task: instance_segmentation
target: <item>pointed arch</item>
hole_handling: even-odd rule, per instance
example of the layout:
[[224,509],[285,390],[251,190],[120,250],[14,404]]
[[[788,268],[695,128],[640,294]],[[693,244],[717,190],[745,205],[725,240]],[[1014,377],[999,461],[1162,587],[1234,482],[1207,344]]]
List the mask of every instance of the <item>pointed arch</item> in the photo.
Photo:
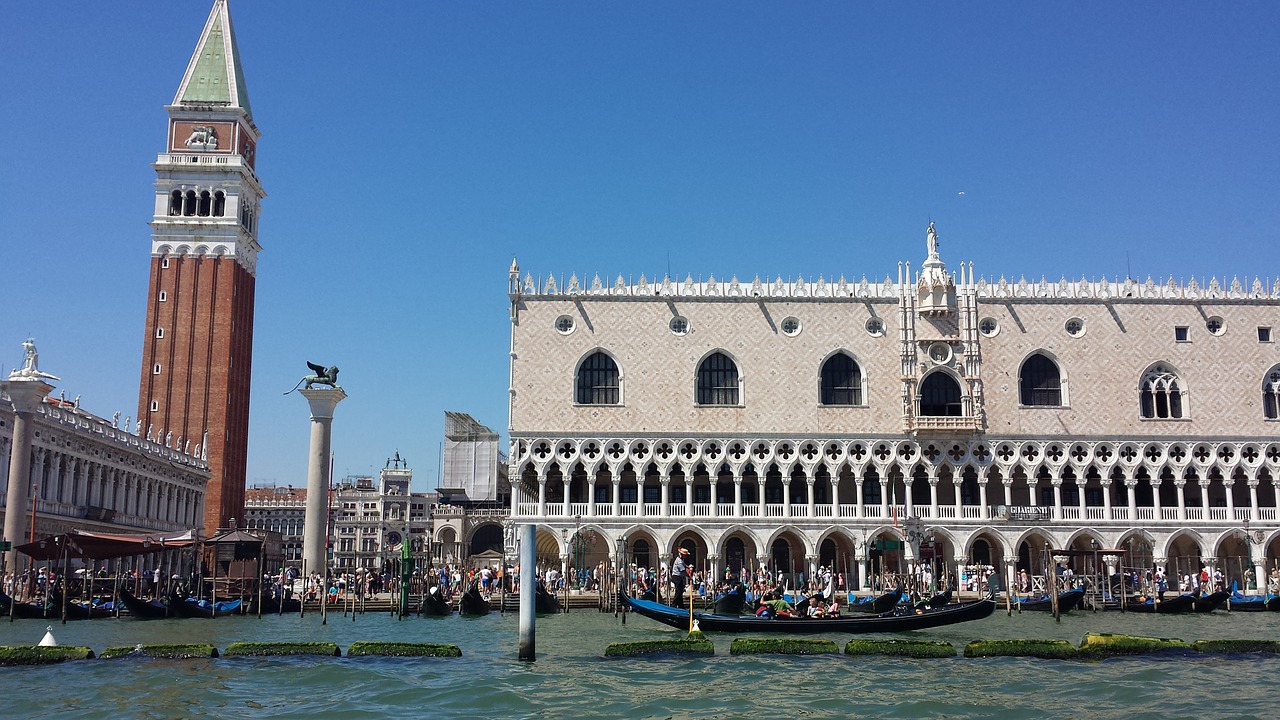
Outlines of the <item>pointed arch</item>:
[[963,392],[958,381],[949,371],[939,368],[928,374],[921,381],[917,398],[917,414],[923,416],[963,416]]
[[1178,419],[1187,417],[1187,389],[1184,381],[1172,364],[1161,361],[1153,364],[1144,372],[1139,384],[1140,406],[1141,417],[1145,419]]
[[1280,363],[1270,369],[1264,376],[1262,391],[1262,399],[1264,418],[1270,420],[1280,419]]
[[706,355],[699,363],[696,374],[695,403],[701,406],[741,406],[740,376],[737,362],[724,350],[715,350]]
[[862,368],[853,355],[846,350],[840,349],[829,354],[820,365],[819,382],[820,380],[819,404],[825,406],[864,406],[864,376]]
[[575,403],[581,405],[619,405],[622,401],[622,376],[615,358],[604,349],[597,348],[580,359],[575,372]]
[[1046,350],[1039,349],[1027,356],[1019,367],[1019,379],[1020,405],[1028,407],[1060,407],[1066,405],[1063,378],[1059,364]]

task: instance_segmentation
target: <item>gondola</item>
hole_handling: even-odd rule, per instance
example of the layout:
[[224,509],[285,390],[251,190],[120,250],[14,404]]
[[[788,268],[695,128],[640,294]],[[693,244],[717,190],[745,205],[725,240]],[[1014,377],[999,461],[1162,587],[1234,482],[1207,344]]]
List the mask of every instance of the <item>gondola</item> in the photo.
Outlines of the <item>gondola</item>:
[[53,609],[46,604],[41,604],[25,602],[16,602],[8,595],[0,592],[0,615],[11,616],[21,619],[39,619],[54,618]]
[[[808,633],[859,633],[904,632],[982,619],[991,615],[995,608],[995,601],[989,596],[980,600],[917,611],[907,607],[875,615],[845,616],[837,618],[793,618],[789,617],[759,618],[752,616],[732,616],[694,612],[694,617],[703,631]],[[627,597],[628,603],[632,611],[678,629],[687,629],[689,625],[689,611]]]
[[1145,601],[1131,600],[1125,604],[1123,609],[1130,612],[1169,614],[1181,614],[1191,612],[1195,598],[1192,594],[1183,594],[1158,602],[1151,598],[1146,598]]
[[1206,595],[1201,595],[1194,597],[1192,605],[1192,611],[1198,613],[1208,613],[1212,612],[1225,603],[1230,596],[1229,592],[1222,590]]
[[466,616],[479,616],[486,615],[491,611],[491,606],[489,602],[483,598],[479,588],[479,583],[475,581],[469,589],[462,594],[459,605],[459,614]]
[[447,599],[446,599],[438,586],[431,586],[423,598],[420,611],[423,615],[435,617],[440,617],[452,615],[453,608]]
[[536,585],[535,594],[535,610],[537,614],[553,614],[559,612],[560,608],[558,599],[548,591],[542,582],[538,581]]
[[[301,601],[297,598],[285,598],[282,609],[280,601],[277,598],[269,596],[264,596],[261,600],[261,613],[265,615],[270,614],[298,614],[301,610]],[[258,614],[259,608],[259,602],[255,595],[251,600],[249,604],[249,614]]]
[[[1057,596],[1059,613],[1066,613],[1080,606],[1085,596],[1085,591],[1081,587],[1061,592]],[[1053,602],[1051,596],[1045,595],[1034,599],[1020,599],[1015,596],[1013,602],[1020,611],[1036,611],[1053,612]]]
[[242,600],[238,598],[234,600],[211,603],[209,601],[192,598],[184,598],[177,595],[169,595],[169,606],[176,617],[193,618],[200,618],[223,617],[240,613],[242,604]]
[[173,616],[169,608],[164,602],[143,600],[133,595],[121,586],[118,590],[118,596],[131,617],[142,619],[161,619]]
[[874,597],[861,598],[848,603],[848,609],[855,612],[878,614],[888,612],[898,605],[902,599],[903,593],[900,588]]
[[745,589],[741,583],[734,583],[732,587],[716,596],[712,603],[712,613],[722,615],[741,615],[745,604]]
[[[73,600],[66,603],[66,616],[68,620],[104,619],[113,616],[114,612],[110,603],[95,605]],[[60,618],[62,614],[62,595],[60,590],[54,590],[50,595],[49,601],[45,608],[50,618]]]
[[1244,611],[1248,612],[1272,610],[1280,610],[1280,596],[1271,594],[1263,595],[1245,595],[1235,590],[1229,599],[1227,607],[1232,611]]

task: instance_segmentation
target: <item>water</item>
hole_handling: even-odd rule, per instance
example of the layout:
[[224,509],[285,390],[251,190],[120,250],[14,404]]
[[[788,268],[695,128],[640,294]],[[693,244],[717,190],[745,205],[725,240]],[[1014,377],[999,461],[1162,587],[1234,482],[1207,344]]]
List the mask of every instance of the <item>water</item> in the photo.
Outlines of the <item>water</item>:
[[[100,653],[106,646],[169,643],[209,643],[221,649],[236,641],[333,641],[344,649],[357,639],[453,643],[464,651],[461,659],[297,658],[170,661],[138,659],[85,661],[45,667],[0,668],[0,717],[47,718],[351,718],[355,717],[618,718],[936,717],[963,718],[1129,718],[1144,712],[1178,717],[1211,716],[1274,718],[1280,698],[1271,681],[1280,673],[1280,658],[1207,656],[1091,662],[1020,659],[944,660],[826,657],[733,657],[727,652],[734,635],[715,635],[716,656],[696,659],[605,659],[602,650],[612,641],[682,637],[681,633],[634,614],[623,625],[611,614],[577,611],[538,619],[538,661],[529,663],[516,660],[518,620],[514,613],[476,618],[395,618],[381,614],[334,616],[322,627],[318,615],[208,620],[106,620],[52,625],[60,645],[87,645]],[[985,620],[909,634],[915,638],[948,640],[958,647],[975,638],[1049,638],[1076,641],[1087,631],[1127,633],[1192,640],[1241,637],[1280,639],[1280,612],[1173,616],[1073,612],[1057,624],[1047,613],[1000,614]],[[0,645],[35,644],[42,637],[47,621],[0,621]],[[842,646],[851,635],[825,635]]]

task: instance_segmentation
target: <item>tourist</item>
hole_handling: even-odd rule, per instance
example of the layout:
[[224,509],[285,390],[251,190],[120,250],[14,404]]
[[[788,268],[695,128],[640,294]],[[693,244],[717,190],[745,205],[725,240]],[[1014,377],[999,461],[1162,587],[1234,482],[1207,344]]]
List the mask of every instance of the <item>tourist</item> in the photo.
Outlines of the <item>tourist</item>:
[[821,618],[825,616],[825,609],[819,602],[818,597],[810,597],[806,615],[810,618]]

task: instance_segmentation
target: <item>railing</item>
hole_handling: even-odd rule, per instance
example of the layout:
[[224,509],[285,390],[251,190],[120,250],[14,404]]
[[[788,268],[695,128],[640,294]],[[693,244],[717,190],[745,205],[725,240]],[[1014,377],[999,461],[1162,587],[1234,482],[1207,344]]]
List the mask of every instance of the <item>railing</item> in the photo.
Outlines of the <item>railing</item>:
[[743,504],[742,509],[742,517],[760,517],[759,506],[755,504]]
[[1277,520],[1277,508],[1258,508],[1258,519],[1261,521],[1273,522]]
[[1204,518],[1204,509],[1200,507],[1186,507],[1186,517],[1188,521],[1202,521]]
[[1129,511],[1127,507],[1112,507],[1110,519],[1113,520],[1129,520]]
[[982,515],[981,506],[964,505],[961,507],[963,519],[980,519]]
[[1207,508],[1208,514],[1208,520],[1227,520],[1227,508],[1213,507]]
[[1171,520],[1175,521],[1178,520],[1178,508],[1161,508],[1161,520]]
[[1085,512],[1085,520],[1103,520],[1104,516],[1105,508],[1099,507],[1086,507]]
[[693,503],[693,517],[711,517],[711,503]]
[[1234,508],[1234,519],[1237,521],[1243,521],[1251,519],[1251,509],[1247,507],[1238,507]]
[[835,516],[832,505],[828,504],[820,504],[815,506],[815,517],[824,518],[831,518]]
[[939,506],[939,519],[954,519],[956,516],[956,510],[954,505],[946,505],[944,506]]
[[780,504],[765,504],[765,517],[774,518],[780,518],[784,517],[784,506]]
[[1152,507],[1136,507],[1135,509],[1138,520],[1155,520],[1154,515],[1155,509]]

